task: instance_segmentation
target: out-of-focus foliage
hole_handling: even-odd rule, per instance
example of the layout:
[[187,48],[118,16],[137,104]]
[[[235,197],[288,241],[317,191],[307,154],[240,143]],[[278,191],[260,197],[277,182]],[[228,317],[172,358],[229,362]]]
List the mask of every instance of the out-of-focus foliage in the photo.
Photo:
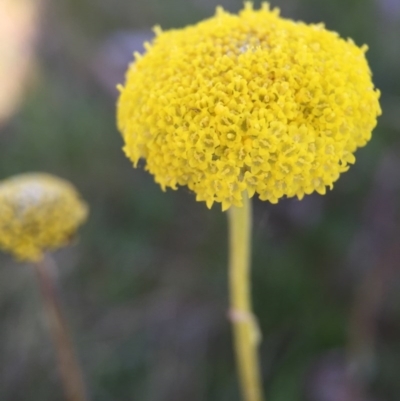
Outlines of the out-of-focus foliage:
[[[40,40],[35,49],[38,62],[22,104],[0,132],[0,178],[27,171],[44,171],[64,177],[74,183],[91,206],[91,215],[75,246],[57,253],[59,287],[93,400],[194,401],[239,400],[227,314],[226,245],[226,221],[218,206],[209,211],[187,190],[161,192],[149,174],[140,169],[134,170],[121,151],[122,141],[115,127],[115,84],[122,82],[122,72],[144,38],[151,37],[150,27],[158,23],[164,28],[183,26],[211,15],[217,4],[214,0],[114,0],[67,0],[43,4],[40,17]],[[263,335],[261,350],[266,391],[270,401],[342,401],[340,395],[350,390],[344,363],[346,356],[359,362],[367,382],[371,400],[398,401],[400,390],[397,372],[400,368],[400,220],[400,140],[400,53],[397,42],[400,35],[400,8],[396,0],[333,0],[326,2],[314,0],[274,0],[271,6],[279,6],[284,16],[309,22],[325,21],[327,28],[353,38],[357,44],[369,43],[368,57],[377,87],[381,89],[383,114],[368,146],[356,152],[357,163],[325,197],[311,195],[302,201],[284,200],[277,205],[255,201],[253,277],[255,309]],[[41,302],[30,265],[17,265],[4,255],[0,255],[0,399],[10,401],[62,400],[54,358],[41,309]],[[242,8],[240,0],[218,2],[232,12]]]

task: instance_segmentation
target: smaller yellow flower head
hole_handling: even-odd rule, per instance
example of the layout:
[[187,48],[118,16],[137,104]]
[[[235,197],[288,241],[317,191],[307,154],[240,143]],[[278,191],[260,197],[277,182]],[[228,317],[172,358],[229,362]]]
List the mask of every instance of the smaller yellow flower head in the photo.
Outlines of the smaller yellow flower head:
[[81,224],[87,219],[88,207],[81,199],[74,187],[69,182],[47,174],[33,173],[19,175],[0,182],[0,248],[11,253],[17,260],[36,261],[42,259],[44,251],[58,248],[67,245]]
[[365,58],[366,46],[359,48],[350,40],[341,39],[337,33],[326,30],[321,24],[310,25],[281,18],[277,10],[270,11],[265,2],[260,10],[253,10],[251,3],[246,1],[245,8],[236,16],[219,9],[214,17],[183,29],[163,32],[157,27],[154,44],[146,44],[147,52],[143,57],[136,54],[136,60],[128,69],[125,86],[119,88],[121,92],[118,104],[118,126],[124,138],[126,154],[136,166],[140,158],[146,159],[146,168],[163,188],[186,184],[197,196],[197,200],[206,201],[210,208],[214,201],[221,203],[224,211],[232,205],[241,206],[245,190],[251,198],[256,192],[261,199],[275,203],[284,196],[300,198],[315,191],[322,195],[355,160],[353,153],[368,142],[380,111],[379,91],[374,89],[368,64]]

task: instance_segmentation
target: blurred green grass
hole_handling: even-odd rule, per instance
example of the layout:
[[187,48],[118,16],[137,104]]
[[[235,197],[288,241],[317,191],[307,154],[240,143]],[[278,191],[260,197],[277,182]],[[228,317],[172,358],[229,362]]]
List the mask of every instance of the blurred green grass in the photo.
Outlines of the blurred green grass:
[[[91,64],[101,43],[115,31],[147,28],[158,23],[165,27],[182,26],[210,15],[216,4],[212,1],[154,0],[115,3],[103,0],[69,0],[58,3],[48,3],[42,18],[44,28],[38,49],[39,63],[34,80],[18,113],[0,134],[0,176],[4,177],[24,171],[46,171],[71,180],[91,205],[91,215],[76,244],[55,254],[60,267],[59,284],[67,315],[70,320],[93,400],[239,400],[227,317],[226,260],[226,217],[215,206],[210,212],[185,189],[163,193],[142,167],[134,171],[122,151],[122,140],[115,128],[115,102],[93,75]],[[361,43],[370,43],[369,57],[377,86],[382,89],[384,113],[370,145],[357,152],[357,164],[337,182],[335,190],[324,197],[312,196],[300,203],[294,200],[284,200],[277,206],[255,201],[253,276],[255,309],[264,336],[261,351],[268,399],[272,401],[313,400],[306,388],[313,379],[311,372],[315,363],[333,350],[343,351],[348,341],[348,322],[354,296],[367,268],[380,263],[397,263],[385,257],[388,247],[397,247],[399,235],[399,187],[392,179],[399,176],[396,163],[381,176],[377,173],[389,156],[398,161],[400,123],[397,117],[400,94],[398,74],[400,54],[393,54],[393,38],[400,34],[400,27],[379,12],[379,1],[291,1],[272,4],[281,7],[284,15],[312,22],[326,21],[328,27]],[[41,311],[39,298],[29,266],[16,266],[8,257],[0,255],[0,356],[0,398],[9,401],[62,400],[53,354]],[[384,302],[377,319],[378,355],[373,390],[383,400],[398,400],[400,385],[394,372],[400,368],[400,312],[398,296]],[[399,284],[399,275],[394,273],[387,293],[395,292]],[[220,2],[234,12],[242,6],[239,1]],[[394,227],[380,223],[392,220]],[[386,241],[375,241],[377,233]],[[361,248],[356,247],[358,238],[363,243]]]

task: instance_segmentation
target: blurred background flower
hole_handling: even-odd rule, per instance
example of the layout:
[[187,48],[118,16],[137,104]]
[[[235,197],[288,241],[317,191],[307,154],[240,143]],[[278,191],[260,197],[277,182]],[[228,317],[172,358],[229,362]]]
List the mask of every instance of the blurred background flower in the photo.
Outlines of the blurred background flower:
[[0,128],[14,112],[18,107],[22,99],[26,86],[34,65],[34,47],[37,39],[40,8],[41,4],[40,0],[29,1],[23,0],[3,0],[0,5],[0,55],[0,83],[2,89],[0,93]]
[[[143,51],[142,41],[151,35],[151,27],[159,23],[164,29],[184,26],[212,15],[217,4],[235,13],[242,7],[242,0],[187,0],[79,0],[39,3],[32,0],[2,0],[0,8],[9,3],[20,12],[0,14],[0,47],[26,32],[28,24],[17,24],[24,17],[23,5],[36,9],[38,40],[26,40],[22,53],[34,62],[28,70],[35,76],[3,120],[0,136],[0,178],[30,170],[51,172],[73,181],[91,205],[91,218],[80,234],[80,246],[59,251],[55,256],[60,267],[58,271],[67,318],[71,322],[93,399],[101,401],[135,399],[154,401],[235,401],[238,396],[226,302],[226,249],[220,245],[226,231],[225,217],[216,206],[210,212],[185,189],[163,193],[143,169],[133,170],[121,151],[122,141],[115,126],[115,84],[124,82],[123,72],[134,51]],[[400,21],[396,0],[332,0],[326,3],[315,0],[274,0],[271,5],[280,7],[283,16],[313,22],[325,21],[327,28],[353,38],[358,45],[369,44],[367,55],[374,77],[374,83],[382,92],[382,117],[369,145],[356,153],[357,164],[339,180],[334,191],[323,197],[311,195],[302,201],[284,200],[275,206],[255,201],[254,263],[254,305],[264,337],[261,352],[267,396],[273,401],[350,401],[370,400],[397,401],[400,393],[398,374],[400,367],[400,254],[400,175],[399,158],[400,108],[399,51]],[[15,268],[10,258],[0,254],[0,398],[9,401],[61,400],[48,335],[38,315],[40,297],[31,279],[31,269]],[[366,383],[365,395],[355,395],[347,373],[350,360],[354,361]],[[10,84],[17,67],[0,79],[2,87]],[[2,33],[7,24],[18,34]],[[0,65],[6,62],[6,52],[0,51]]]
[[73,240],[80,225],[86,220],[88,213],[87,205],[82,201],[74,187],[66,181],[48,174],[38,173],[28,173],[11,177],[0,182],[0,249],[10,253],[18,260],[34,262],[41,260],[46,252],[66,246]]

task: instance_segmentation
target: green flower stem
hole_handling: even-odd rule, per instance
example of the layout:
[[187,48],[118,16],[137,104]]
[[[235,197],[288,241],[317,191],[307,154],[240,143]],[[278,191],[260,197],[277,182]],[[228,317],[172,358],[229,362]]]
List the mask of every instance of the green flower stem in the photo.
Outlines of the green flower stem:
[[76,357],[72,340],[70,336],[67,323],[63,315],[54,285],[51,277],[48,272],[49,270],[49,259],[45,257],[42,260],[34,264],[44,304],[44,308],[47,316],[49,327],[56,351],[61,378],[65,394],[67,401],[87,401],[86,393],[81,371],[80,366]]
[[233,206],[229,209],[230,253],[229,268],[230,293],[231,305],[230,316],[233,324],[235,348],[237,364],[241,387],[243,395],[245,401],[262,401],[263,399],[261,380],[257,351],[259,339],[259,334],[254,316],[251,309],[250,268],[251,236],[251,212],[251,202],[247,196],[243,196],[244,206],[240,208]]

